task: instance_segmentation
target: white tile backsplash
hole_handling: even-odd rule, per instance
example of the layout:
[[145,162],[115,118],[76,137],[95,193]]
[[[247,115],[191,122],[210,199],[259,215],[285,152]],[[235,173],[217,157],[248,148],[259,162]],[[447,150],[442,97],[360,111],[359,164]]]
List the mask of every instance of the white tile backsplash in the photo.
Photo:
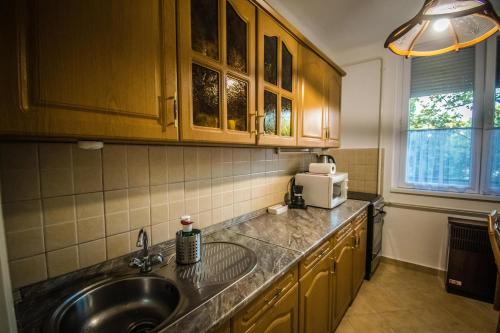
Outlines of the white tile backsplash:
[[[282,201],[290,176],[304,166],[305,155],[290,154],[277,156],[273,149],[256,148],[197,147],[108,144],[101,150],[83,150],[73,143],[5,143],[0,145],[3,208],[12,275],[15,288],[84,267],[89,266],[136,250],[135,243],[139,228],[146,227],[154,244],[173,238],[180,228],[179,219],[182,214],[191,214],[197,228],[203,228],[237,217]],[[23,277],[26,271],[31,277]]]

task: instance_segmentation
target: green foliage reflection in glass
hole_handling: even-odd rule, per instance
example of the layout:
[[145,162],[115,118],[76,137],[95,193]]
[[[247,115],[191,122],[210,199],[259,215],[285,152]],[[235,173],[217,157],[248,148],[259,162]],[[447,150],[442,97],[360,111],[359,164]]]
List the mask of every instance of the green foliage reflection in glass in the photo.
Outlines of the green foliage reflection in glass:
[[192,68],[192,84],[193,106],[193,124],[198,126],[218,128],[220,127],[219,114],[219,73],[215,71],[193,63]]
[[277,58],[278,38],[275,36],[271,37],[267,36],[264,36],[264,80],[272,84],[277,85]]
[[283,136],[291,136],[291,123],[292,105],[292,101],[289,99],[282,97],[281,100],[281,105],[280,126],[280,135]]
[[226,2],[227,40],[227,64],[237,70],[246,73],[247,71],[247,25],[245,21],[243,21],[230,3],[231,2]]
[[264,91],[264,110],[265,114],[264,119],[264,132],[267,134],[277,134],[277,95],[268,91]]
[[472,90],[463,92],[443,94],[419,97],[411,97],[409,103],[409,130],[433,129],[452,128],[467,128],[472,127],[472,116],[473,94]]
[[219,54],[218,21],[219,23],[218,14],[218,0],[191,0],[191,37],[192,49],[204,55],[216,60],[219,60]]
[[247,82],[230,77],[227,77],[226,81],[227,103],[227,128],[231,130],[243,131],[247,131],[247,95],[248,93]]

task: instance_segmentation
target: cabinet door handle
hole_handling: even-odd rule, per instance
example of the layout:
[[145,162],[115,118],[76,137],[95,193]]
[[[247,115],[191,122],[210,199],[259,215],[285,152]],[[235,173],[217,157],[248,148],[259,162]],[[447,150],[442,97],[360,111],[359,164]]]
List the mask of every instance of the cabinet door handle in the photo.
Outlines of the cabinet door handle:
[[257,136],[262,135],[260,134],[265,134],[264,132],[260,132],[260,119],[262,119],[266,116],[262,115],[259,115],[257,110],[255,113],[251,113],[250,116],[255,119],[254,122],[255,129],[251,132]]
[[177,128],[178,126],[178,107],[177,96],[177,92],[174,97],[173,103],[173,107],[174,123],[174,127]]
[[332,273],[335,274],[336,274],[336,261],[334,260],[332,267]]
[[[160,99],[161,101],[160,107],[162,111],[161,112],[160,120],[162,124],[162,131],[165,132],[167,127],[172,125],[177,128],[178,126],[178,111],[177,94],[176,92],[174,96],[167,97],[163,99]],[[168,111],[169,113],[168,103],[171,99],[172,100],[173,106],[173,113],[174,121],[169,123],[168,120]]]

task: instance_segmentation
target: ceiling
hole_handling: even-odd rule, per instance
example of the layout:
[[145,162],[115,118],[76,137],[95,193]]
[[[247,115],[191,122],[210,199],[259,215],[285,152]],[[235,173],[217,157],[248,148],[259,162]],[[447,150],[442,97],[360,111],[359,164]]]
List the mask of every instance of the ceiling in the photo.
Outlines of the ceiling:
[[[347,49],[378,42],[383,43],[387,37],[393,30],[413,17],[422,7],[425,0],[300,0],[266,0],[271,5],[301,31],[304,35],[325,52],[333,57]],[[500,0],[491,0],[494,5],[500,15]]]

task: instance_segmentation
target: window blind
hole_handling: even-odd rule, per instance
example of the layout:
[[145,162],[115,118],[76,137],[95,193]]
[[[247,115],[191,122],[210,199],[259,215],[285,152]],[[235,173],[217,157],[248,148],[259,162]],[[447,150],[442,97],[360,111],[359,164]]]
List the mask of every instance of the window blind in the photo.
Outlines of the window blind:
[[417,97],[453,93],[467,91],[472,91],[474,86],[475,52],[474,48],[461,49],[460,51],[432,57],[418,57],[412,59],[411,68],[411,82],[410,97]]

